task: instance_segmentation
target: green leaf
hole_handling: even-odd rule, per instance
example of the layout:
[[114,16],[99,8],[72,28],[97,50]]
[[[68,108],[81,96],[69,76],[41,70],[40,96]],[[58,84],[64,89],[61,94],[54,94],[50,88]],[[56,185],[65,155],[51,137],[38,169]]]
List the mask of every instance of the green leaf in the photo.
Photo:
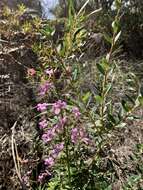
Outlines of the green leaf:
[[127,94],[125,95],[132,104],[135,104],[135,101],[132,99],[134,98],[132,98],[128,95]]
[[115,6],[118,10],[121,6],[121,0],[115,0]]
[[97,103],[101,104],[103,102],[103,98],[99,95],[98,95],[94,96],[94,97]]
[[116,126],[118,128],[123,128],[128,124],[124,123],[121,123]]
[[143,95],[143,85],[141,85],[140,89],[140,93],[142,97]]
[[142,107],[143,105],[143,96],[140,96],[138,99],[139,102]]
[[101,128],[102,124],[101,120],[96,120],[96,123],[95,121],[96,126],[100,127],[98,126],[100,126]]
[[105,95],[107,95],[110,91],[112,88],[112,84],[111,83],[107,85],[105,91]]
[[73,74],[73,79],[74,81],[77,80],[78,76],[78,68],[75,68],[72,74]]
[[104,67],[100,64],[98,62],[97,67],[97,68],[101,74],[105,75],[105,71]]
[[119,24],[117,20],[116,20],[112,22],[112,26],[114,33],[118,33],[117,32],[119,28]]
[[57,49],[57,52],[60,53],[62,47],[61,44],[59,44],[56,49]]
[[112,185],[111,185],[109,186],[104,190],[112,190]]
[[117,123],[115,117],[113,115],[109,114],[108,115],[108,119],[114,124],[116,124]]
[[91,93],[89,92],[87,92],[83,97],[82,99],[85,104],[89,99],[91,97]]
[[110,65],[107,60],[108,59],[104,58],[101,60],[101,64],[104,70],[107,71],[109,70],[110,66]]
[[46,36],[50,36],[51,35],[52,36],[55,32],[55,31],[52,27],[46,26],[44,27],[46,28],[41,29],[41,33]]
[[130,107],[129,106],[125,100],[121,100],[123,101],[121,102],[123,107],[126,112],[129,112],[130,111]]
[[73,36],[73,42],[76,41],[76,37],[82,30],[85,31],[84,28],[85,27],[81,27],[79,28],[75,31],[75,32]]
[[119,110],[118,115],[119,120],[121,121],[124,115],[124,110],[122,106]]
[[116,36],[114,42],[116,43],[118,40],[121,34],[121,30]]
[[105,34],[104,35],[105,40],[111,44],[112,44],[112,39],[109,35]]
[[138,107],[139,106],[143,106],[143,96],[138,96],[135,102],[135,106]]

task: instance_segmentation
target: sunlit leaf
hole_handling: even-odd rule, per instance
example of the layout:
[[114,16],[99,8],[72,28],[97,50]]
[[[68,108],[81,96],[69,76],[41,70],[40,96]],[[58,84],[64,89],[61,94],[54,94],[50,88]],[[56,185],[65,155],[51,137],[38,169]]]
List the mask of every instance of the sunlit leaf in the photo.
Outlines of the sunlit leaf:
[[120,37],[121,34],[121,30],[116,36],[114,42],[116,43]]
[[99,95],[98,95],[94,96],[94,97],[97,103],[101,104],[103,102],[103,98]]
[[123,128],[128,124],[124,123],[121,123],[116,126],[118,128]]
[[92,93],[88,92],[83,96],[82,100],[84,100],[82,101],[86,103],[91,96],[91,94]]
[[117,20],[112,22],[112,26],[114,33],[117,33],[119,28],[119,24]]

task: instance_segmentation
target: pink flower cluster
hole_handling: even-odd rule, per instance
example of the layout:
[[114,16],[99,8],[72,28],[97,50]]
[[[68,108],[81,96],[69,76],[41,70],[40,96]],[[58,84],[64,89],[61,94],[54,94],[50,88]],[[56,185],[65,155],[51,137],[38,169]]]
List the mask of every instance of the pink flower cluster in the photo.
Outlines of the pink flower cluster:
[[46,94],[53,86],[52,83],[51,83],[47,81],[45,83],[40,86],[40,95],[42,96]]
[[67,118],[65,117],[61,118],[60,118],[58,123],[53,127],[56,133],[62,133],[63,132],[63,128],[67,121]]
[[28,76],[34,76],[36,73],[35,69],[31,68],[30,68],[27,70]]
[[55,145],[54,149],[51,151],[51,155],[55,160],[57,158],[59,154],[64,148],[64,142],[62,142],[56,145]]
[[72,111],[76,119],[79,119],[81,114],[78,107],[73,107]]
[[79,141],[85,143],[86,144],[90,144],[91,142],[91,141],[88,137],[86,132],[83,128],[77,127],[75,129],[74,127],[71,131],[71,139],[72,143],[77,144]]
[[39,110],[41,112],[46,110],[48,105],[47,103],[38,103],[36,107],[38,112]]
[[67,105],[66,102],[59,100],[58,101],[54,103],[52,107],[52,110],[56,116],[57,115],[61,112],[61,110],[66,108]]
[[[64,118],[60,118],[59,122],[54,126],[52,128],[48,129],[49,130],[45,132],[42,136],[42,140],[46,143],[51,142],[57,134],[58,133],[62,132],[63,131],[63,127],[65,124],[67,120],[66,117],[62,117]],[[46,121],[42,122],[43,123]]]
[[49,157],[44,160],[44,164],[49,168],[53,167],[55,163],[55,159],[59,156],[60,152],[64,149],[64,142],[62,142],[60,143],[55,145],[52,151],[51,152]]
[[[40,90],[39,94],[40,96],[44,96],[48,91],[52,89],[53,85],[50,81],[45,81],[44,83],[40,85],[39,92]],[[52,69],[48,69],[44,72],[49,76],[49,78],[54,74],[54,70]]]
[[54,73],[54,70],[52,69],[46,69],[45,73],[49,76],[50,79]]
[[29,182],[31,174],[32,174],[32,170],[31,170],[27,172],[22,178],[23,183],[27,186],[29,186]]
[[56,144],[52,151],[51,152],[48,158],[47,157],[44,161],[45,166],[47,167],[45,172],[41,172],[39,176],[38,177],[38,182],[42,183],[45,178],[50,175],[52,174],[48,171],[48,170],[54,166],[56,158],[58,157],[60,153],[64,148],[64,143],[62,142],[63,143]]
[[51,175],[51,173],[50,172],[46,170],[46,171],[40,173],[38,177],[38,182],[42,183],[46,177]]
[[48,123],[46,119],[44,119],[40,121],[39,124],[39,128],[42,129],[46,128],[48,125]]
[[44,160],[44,164],[49,167],[52,167],[53,166],[55,162],[54,163],[54,158],[52,157],[50,157]]
[[45,133],[42,135],[42,140],[46,143],[50,142],[52,139],[53,141],[53,139],[55,136],[55,132],[53,128],[50,129]]

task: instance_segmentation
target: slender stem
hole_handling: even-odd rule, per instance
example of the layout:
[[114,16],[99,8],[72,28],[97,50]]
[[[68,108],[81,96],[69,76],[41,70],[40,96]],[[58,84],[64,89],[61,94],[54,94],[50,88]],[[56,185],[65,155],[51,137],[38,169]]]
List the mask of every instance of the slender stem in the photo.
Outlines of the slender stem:
[[[71,177],[70,164],[70,160],[69,149],[68,142],[69,144],[69,140],[68,127],[67,129],[65,125],[64,127],[64,131],[63,135],[65,136],[63,136],[65,140],[65,146],[66,160],[67,169],[68,177],[68,181],[70,188],[71,189],[72,189],[71,182]],[[61,114],[62,116],[63,118],[63,113]]]
[[102,101],[100,115],[101,115],[101,119],[103,127],[104,127],[104,109],[106,100],[105,93],[105,89],[107,81],[107,76],[108,78],[107,73],[107,71],[104,76],[103,82],[102,85],[102,94],[101,95],[103,99]]
[[66,142],[66,151],[67,161],[67,165],[68,177],[70,188],[72,187],[71,184],[71,177],[70,164],[69,152],[68,147],[68,142]]
[[[104,131],[104,111],[106,100],[106,94],[105,90],[107,82],[108,77],[108,73],[106,70],[105,73],[102,84],[102,93],[101,91],[102,100],[100,112],[101,120],[102,124],[102,128]],[[113,32],[113,34],[111,46],[109,53],[107,54],[108,56],[107,55],[106,59],[109,64],[112,56],[112,55],[115,44],[115,39],[117,32]],[[116,22],[119,18],[120,9],[119,9],[115,18],[115,20]]]

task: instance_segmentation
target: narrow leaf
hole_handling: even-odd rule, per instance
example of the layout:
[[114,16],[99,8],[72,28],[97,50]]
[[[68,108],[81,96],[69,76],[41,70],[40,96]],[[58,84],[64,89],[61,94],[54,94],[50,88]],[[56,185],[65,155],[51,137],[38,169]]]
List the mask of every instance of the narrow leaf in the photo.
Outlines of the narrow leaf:
[[117,42],[121,34],[121,30],[116,36],[114,42],[115,40],[115,44]]
[[105,40],[111,44],[112,43],[112,39],[109,35],[105,34],[104,35]]
[[143,106],[143,96],[140,96],[138,99],[140,103],[141,106]]
[[105,71],[101,64],[97,64],[97,67],[100,73],[104,75],[105,75]]
[[90,97],[92,95],[90,94],[92,93],[88,92],[83,96],[82,100],[84,100],[82,101],[86,103]]

